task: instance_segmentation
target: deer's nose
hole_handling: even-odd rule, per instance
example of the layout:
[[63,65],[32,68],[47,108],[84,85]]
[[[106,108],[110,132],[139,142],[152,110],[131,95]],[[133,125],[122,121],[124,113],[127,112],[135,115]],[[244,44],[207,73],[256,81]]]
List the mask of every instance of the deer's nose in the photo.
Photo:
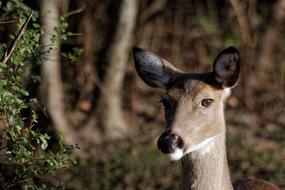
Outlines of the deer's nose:
[[163,153],[165,154],[169,154],[174,152],[176,148],[182,148],[183,146],[183,142],[181,138],[177,135],[173,133],[170,131],[165,131],[159,138],[157,144],[158,149]]

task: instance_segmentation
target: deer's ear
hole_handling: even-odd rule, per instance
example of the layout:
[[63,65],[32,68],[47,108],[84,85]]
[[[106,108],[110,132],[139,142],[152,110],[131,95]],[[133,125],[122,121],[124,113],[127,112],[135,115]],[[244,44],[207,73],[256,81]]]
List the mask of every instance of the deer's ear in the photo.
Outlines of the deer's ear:
[[177,69],[172,65],[166,61],[152,53],[144,49],[138,47],[134,47],[133,49],[133,53],[135,65],[137,72],[144,82],[153,87],[166,88],[169,86],[177,71]]
[[240,55],[237,49],[233,47],[228,47],[219,54],[215,60],[213,66],[213,70],[214,76],[216,81],[221,84],[224,88],[232,87],[236,85],[239,77],[240,69]]

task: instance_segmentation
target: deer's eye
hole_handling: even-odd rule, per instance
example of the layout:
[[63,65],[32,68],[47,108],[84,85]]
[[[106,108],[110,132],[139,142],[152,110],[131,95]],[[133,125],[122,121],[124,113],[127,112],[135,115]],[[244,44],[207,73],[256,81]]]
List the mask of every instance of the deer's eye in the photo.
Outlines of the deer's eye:
[[208,107],[212,104],[214,100],[212,99],[203,99],[201,103],[202,106],[204,107]]

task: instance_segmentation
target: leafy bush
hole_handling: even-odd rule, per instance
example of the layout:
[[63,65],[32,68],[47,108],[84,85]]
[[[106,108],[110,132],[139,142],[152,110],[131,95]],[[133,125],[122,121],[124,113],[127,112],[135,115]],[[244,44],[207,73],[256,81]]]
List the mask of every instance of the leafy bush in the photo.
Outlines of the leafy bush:
[[[51,137],[47,134],[42,132],[33,125],[37,122],[37,114],[34,108],[37,103],[37,99],[29,97],[29,93],[25,88],[23,82],[31,73],[32,64],[40,63],[44,54],[41,50],[40,43],[40,39],[42,32],[39,23],[38,13],[34,12],[26,28],[23,23],[28,22],[28,18],[32,10],[19,0],[13,0],[8,2],[3,9],[8,16],[18,22],[15,26],[15,32],[9,35],[10,41],[9,46],[5,43],[0,44],[0,55],[2,58],[0,64],[0,157],[0,189],[45,189],[49,187],[42,180],[43,175],[48,175],[60,168],[68,166],[69,162],[67,151],[63,143],[59,141],[57,146],[57,151],[54,151],[49,148],[49,141]],[[39,76],[32,76],[31,79],[39,79]]]

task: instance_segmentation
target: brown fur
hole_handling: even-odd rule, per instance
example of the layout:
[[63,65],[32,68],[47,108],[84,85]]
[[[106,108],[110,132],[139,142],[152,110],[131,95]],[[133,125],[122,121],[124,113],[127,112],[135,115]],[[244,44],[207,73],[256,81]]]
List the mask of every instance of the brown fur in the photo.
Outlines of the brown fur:
[[[168,100],[172,107],[165,109],[166,116],[167,122],[167,128],[172,130],[172,132],[176,134],[182,138],[184,142],[186,148],[200,143],[204,140],[211,137],[215,136],[221,133],[222,127],[218,126],[213,126],[213,124],[218,123],[223,120],[222,115],[220,110],[223,109],[219,102],[223,101],[222,99],[223,89],[217,89],[209,85],[202,81],[190,78],[183,77],[181,82],[181,79],[177,79],[176,83],[169,89],[167,94]],[[198,107],[201,100],[209,97],[215,99],[213,109],[214,115],[210,113],[210,114],[205,110],[201,111]]]

